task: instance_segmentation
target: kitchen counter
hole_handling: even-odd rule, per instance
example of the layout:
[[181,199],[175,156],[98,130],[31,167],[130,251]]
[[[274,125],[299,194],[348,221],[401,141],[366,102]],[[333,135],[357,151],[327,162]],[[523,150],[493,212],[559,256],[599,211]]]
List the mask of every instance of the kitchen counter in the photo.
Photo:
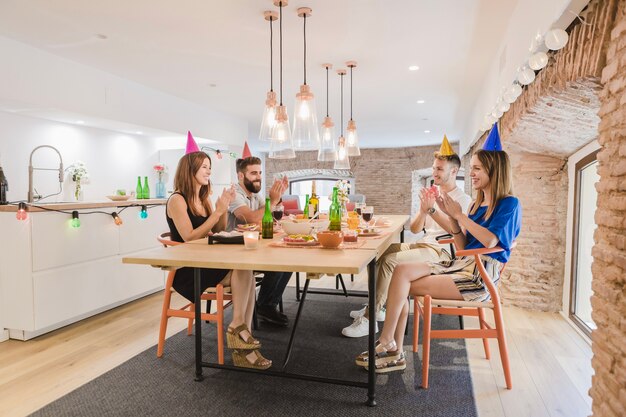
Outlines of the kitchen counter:
[[[131,199],[126,201],[113,201],[109,200],[86,202],[79,201],[75,202],[41,203],[26,203],[29,212],[42,212],[52,210],[70,210],[93,209],[111,207],[122,207],[148,205],[165,205],[168,199],[143,199],[139,200]],[[18,208],[17,204],[13,205],[0,205],[0,212],[17,212]]]
[[[15,214],[17,206],[0,206],[0,227],[3,237],[3,244],[0,253],[0,342],[7,334],[1,329],[7,329],[11,339],[26,340],[160,290],[164,287],[165,273],[159,269],[121,264],[121,259],[159,246],[157,235],[169,230],[165,218],[165,198],[143,200],[82,202],[41,204],[44,209],[28,206],[28,217],[24,220],[17,220]],[[80,227],[72,227],[70,212],[77,210],[80,217]],[[118,227],[108,213],[117,212],[123,221]],[[147,205],[148,217],[140,216],[141,205]]]

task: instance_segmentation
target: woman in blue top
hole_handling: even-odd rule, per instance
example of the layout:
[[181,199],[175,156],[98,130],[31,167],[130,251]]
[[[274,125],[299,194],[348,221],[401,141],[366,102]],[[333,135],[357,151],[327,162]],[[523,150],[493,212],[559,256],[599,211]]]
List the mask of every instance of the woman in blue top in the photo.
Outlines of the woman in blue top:
[[[458,249],[468,249],[502,247],[504,251],[479,257],[485,264],[488,273],[496,286],[499,281],[502,264],[508,261],[512,244],[519,234],[521,226],[521,207],[518,199],[512,195],[512,178],[509,158],[505,151],[490,151],[481,149],[472,155],[470,175],[473,187],[476,191],[476,199],[472,204],[467,215],[463,214],[460,205],[444,193],[436,199],[440,209],[449,217],[455,244]],[[430,295],[435,299],[444,299],[474,301],[485,301],[491,298],[475,264],[474,255],[436,263],[410,262],[399,264],[394,271],[389,290],[385,323],[376,348],[376,365],[378,373],[406,369],[403,351],[403,339],[409,311],[408,295]],[[356,358],[357,365],[367,366],[368,360],[366,351]],[[434,205],[435,198],[431,196],[430,206]]]

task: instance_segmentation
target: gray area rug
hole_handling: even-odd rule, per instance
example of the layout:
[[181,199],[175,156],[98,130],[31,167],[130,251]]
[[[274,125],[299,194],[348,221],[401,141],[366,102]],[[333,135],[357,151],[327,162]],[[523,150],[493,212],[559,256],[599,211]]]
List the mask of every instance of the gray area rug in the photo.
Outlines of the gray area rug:
[[[163,358],[156,358],[156,345],[36,412],[34,416],[125,416],[129,415],[164,416],[314,416],[439,416],[472,417],[477,415],[464,340],[434,340],[431,349],[430,386],[428,390],[421,389],[421,344],[419,354],[412,354],[409,335],[406,339],[407,367],[405,371],[378,375],[376,396],[378,407],[365,407],[366,393],[364,389],[204,368],[203,382],[193,381],[194,359],[194,339],[183,331],[167,339]],[[367,338],[352,339],[341,336],[341,328],[350,323],[349,310],[360,308],[361,299],[308,294],[288,370],[329,377],[367,381],[367,372],[354,364],[354,356],[366,349]],[[262,323],[254,335],[263,342],[262,354],[273,360],[276,368],[281,364],[291,328],[276,328]],[[205,360],[216,361],[215,325],[203,324]],[[293,322],[298,306],[291,288],[285,292],[285,311]],[[454,317],[434,316],[433,328],[458,328],[458,319]],[[233,364],[228,349],[225,353],[226,363]]]

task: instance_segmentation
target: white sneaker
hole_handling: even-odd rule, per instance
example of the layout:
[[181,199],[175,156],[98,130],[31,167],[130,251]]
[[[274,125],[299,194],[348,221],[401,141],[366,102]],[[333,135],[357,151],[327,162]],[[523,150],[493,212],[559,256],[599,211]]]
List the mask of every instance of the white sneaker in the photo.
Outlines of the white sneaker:
[[[367,308],[367,303],[363,308],[359,310],[355,310],[350,312],[350,317],[354,319],[364,316]],[[382,309],[376,312],[376,321],[380,321],[384,322],[386,317],[386,309],[383,307]]]
[[[369,321],[365,316],[360,316],[355,318],[353,323],[349,326],[342,329],[342,334],[347,337],[351,337],[353,338],[367,336],[369,333]],[[375,322],[375,332],[378,333],[378,326]]]

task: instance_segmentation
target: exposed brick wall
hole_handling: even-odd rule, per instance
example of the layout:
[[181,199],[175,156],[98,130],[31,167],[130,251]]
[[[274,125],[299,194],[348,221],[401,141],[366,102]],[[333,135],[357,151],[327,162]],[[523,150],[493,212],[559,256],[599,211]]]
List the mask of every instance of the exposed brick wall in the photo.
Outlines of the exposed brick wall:
[[594,355],[592,363],[595,372],[590,393],[593,400],[593,415],[618,417],[626,415],[626,268],[626,2],[620,1],[607,53],[607,64],[602,73],[603,90],[601,96],[599,139],[601,150],[598,155],[600,181],[596,187],[598,194],[598,206],[595,217],[598,227],[594,235],[595,244],[593,251],[594,262],[592,266],[593,276],[592,317],[598,328],[592,334],[592,347]]
[[[439,146],[391,148],[361,149],[361,156],[350,158],[351,170],[355,176],[355,192],[366,195],[367,204],[375,206],[375,213],[398,214],[409,214],[411,210],[411,193],[412,171],[432,167],[433,153],[439,150]],[[298,152],[295,159],[287,160],[279,160],[266,158],[265,167],[266,172],[265,177],[266,184],[277,172],[309,168],[332,169],[333,162],[317,162],[317,152]]]
[[[551,55],[549,65],[538,73],[536,80],[524,89],[523,93],[500,120],[500,131],[504,147],[512,158],[515,193],[520,199],[524,211],[522,231],[516,248],[502,280],[503,298],[507,304],[547,311],[559,311],[561,307],[564,271],[567,187],[568,180],[565,165],[569,156],[597,137],[599,118],[602,67],[606,66],[606,54],[618,0],[592,0],[583,14],[588,25],[582,25],[576,20],[570,30],[570,39],[566,47]],[[486,133],[463,159],[464,168],[468,172],[471,153],[482,146]]]

